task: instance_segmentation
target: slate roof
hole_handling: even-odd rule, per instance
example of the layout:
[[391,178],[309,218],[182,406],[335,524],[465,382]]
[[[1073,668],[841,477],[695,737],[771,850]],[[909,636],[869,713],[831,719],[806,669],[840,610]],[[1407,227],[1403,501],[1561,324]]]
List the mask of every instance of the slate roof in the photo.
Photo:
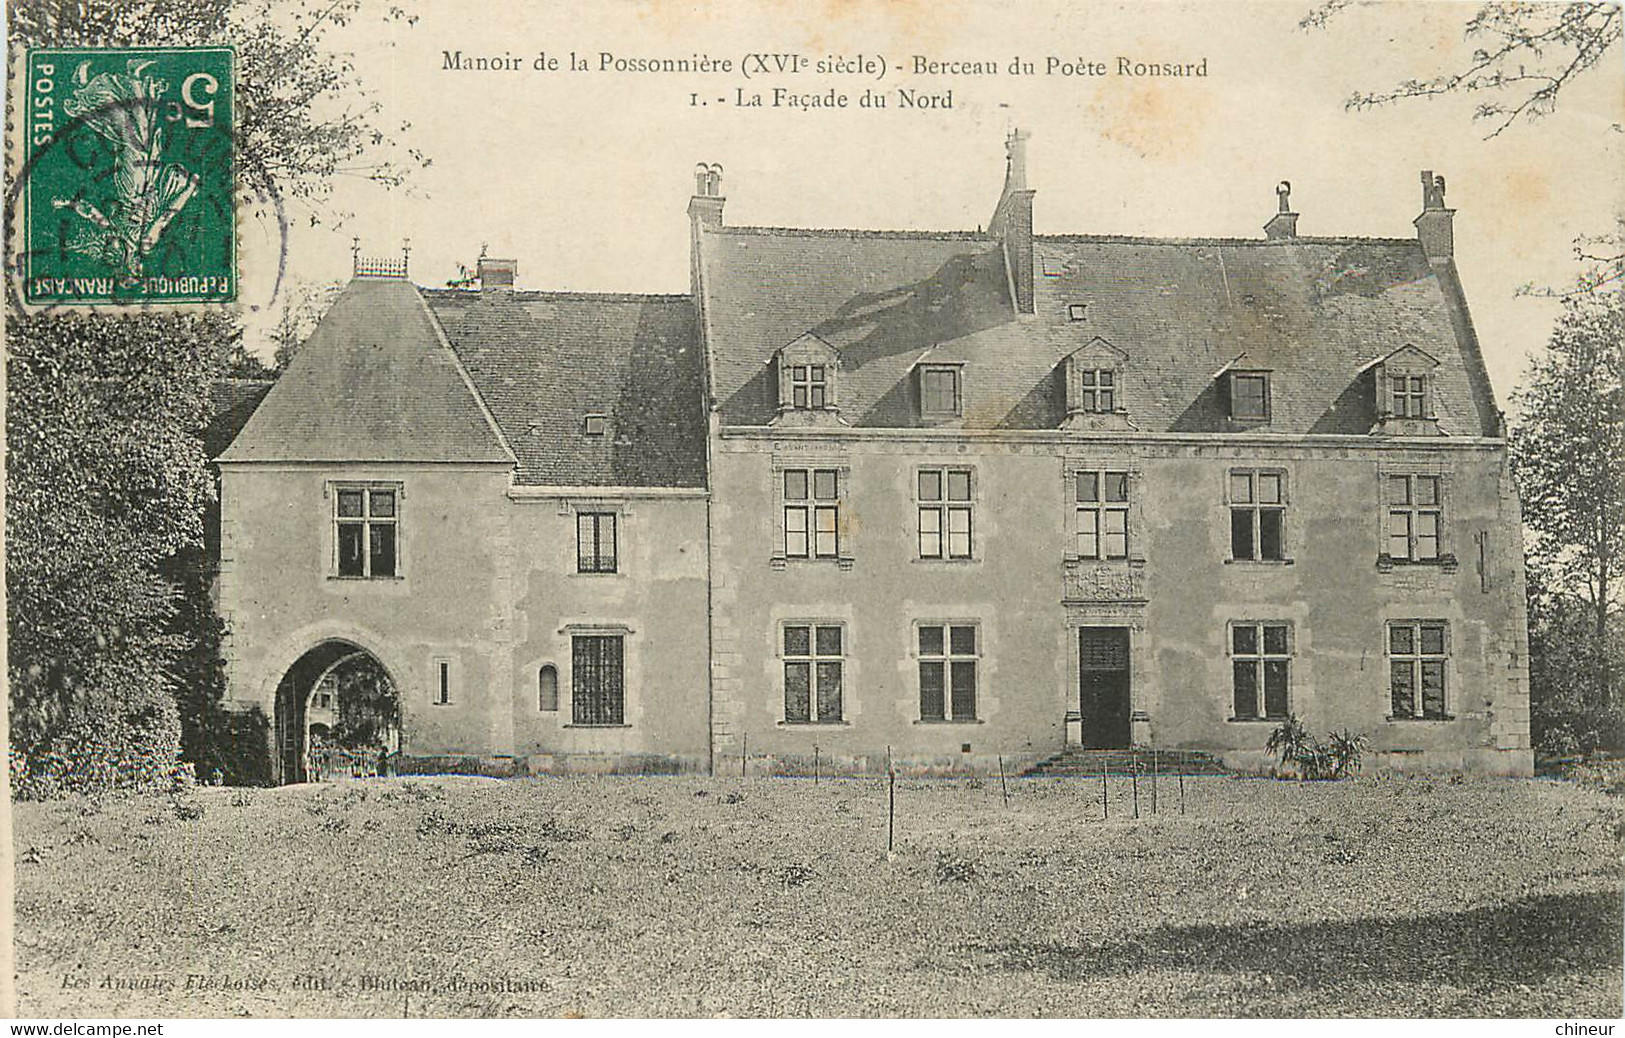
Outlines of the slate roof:
[[[502,430],[518,461],[517,484],[667,487],[704,487],[707,422],[703,398],[703,365],[693,308],[688,296],[426,290],[422,293]],[[603,436],[586,436],[582,421],[588,413],[608,416],[608,429]]]
[[416,288],[404,279],[356,278],[349,283],[220,460],[224,462],[264,461],[512,463],[513,457],[467,381],[453,352],[445,345]]
[[[987,235],[726,227],[701,231],[703,304],[715,367],[715,392],[725,425],[765,425],[778,404],[771,362],[777,349],[809,332],[829,342],[843,357],[837,395],[844,420],[855,426],[903,427],[920,424],[911,369],[922,360],[964,363],[964,427],[1055,430],[1065,416],[1064,357],[1097,336],[1127,354],[1121,394],[1137,429],[1154,432],[1223,431],[1229,426],[1215,373],[1227,366],[1271,369],[1272,433],[1367,433],[1375,418],[1366,364],[1410,342],[1440,360],[1434,403],[1441,431],[1454,435],[1496,435],[1497,410],[1451,267],[1442,279],[1414,239],[1150,239],[1095,236],[1038,236],[1034,245],[1035,314],[1015,314],[1001,247]],[[1071,321],[1067,308],[1084,303],[1085,320]]]

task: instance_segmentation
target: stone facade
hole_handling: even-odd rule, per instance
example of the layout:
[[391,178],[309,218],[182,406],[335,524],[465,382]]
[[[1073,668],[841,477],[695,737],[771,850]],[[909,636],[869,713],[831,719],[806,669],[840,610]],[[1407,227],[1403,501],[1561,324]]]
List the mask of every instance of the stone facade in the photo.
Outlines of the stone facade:
[[[1013,772],[1075,745],[1206,750],[1241,768],[1264,766],[1267,734],[1289,713],[1320,734],[1344,729],[1366,736],[1373,767],[1531,773],[1521,520],[1502,427],[1455,270],[1442,180],[1427,173],[1417,239],[1299,238],[1286,183],[1261,240],[1035,236],[1022,136],[1011,136],[1006,180],[986,234],[819,231],[726,226],[718,167],[701,166],[690,206],[692,286],[688,296],[595,296],[517,291],[513,261],[486,261],[479,291],[445,292],[359,277],[222,459],[222,578],[232,696],[276,716],[282,780],[295,780],[299,696],[345,650],[371,653],[393,677],[402,699],[404,768],[748,772]],[[344,487],[393,487],[398,538],[382,579],[341,574],[334,494]],[[612,573],[581,561],[597,523],[613,524]],[[609,713],[580,705],[609,671],[622,699]]]

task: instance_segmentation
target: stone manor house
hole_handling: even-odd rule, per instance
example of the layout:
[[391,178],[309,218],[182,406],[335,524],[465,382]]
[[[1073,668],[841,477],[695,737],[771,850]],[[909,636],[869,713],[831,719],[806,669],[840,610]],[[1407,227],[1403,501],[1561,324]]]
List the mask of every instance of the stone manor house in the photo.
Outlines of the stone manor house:
[[1457,273],[1443,178],[1424,171],[1414,238],[1300,237],[1285,183],[1260,239],[1160,238],[1035,233],[1022,134],[1010,135],[1004,186],[985,231],[901,232],[727,225],[718,167],[700,166],[690,204],[692,290],[679,296],[522,290],[514,260],[481,259],[476,288],[422,289],[400,263],[357,262],[354,278],[219,461],[222,490],[220,605],[233,630],[227,652],[232,703],[272,716],[278,779],[300,781],[311,693],[341,659],[368,653],[389,673],[400,697],[402,767],[779,773],[824,770],[942,772],[1025,767],[1071,747],[1199,749],[1241,768],[1262,764],[1267,734],[1290,713],[1319,733],[1345,727],[1370,739],[1367,767],[1531,773],[1521,521],[1500,417]]

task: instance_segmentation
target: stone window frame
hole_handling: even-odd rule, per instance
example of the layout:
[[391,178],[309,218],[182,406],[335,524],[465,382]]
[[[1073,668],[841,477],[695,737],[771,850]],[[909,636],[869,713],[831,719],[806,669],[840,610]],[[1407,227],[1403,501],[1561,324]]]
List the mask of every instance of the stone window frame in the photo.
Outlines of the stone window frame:
[[[1377,569],[1382,572],[1390,572],[1396,569],[1435,568],[1447,573],[1454,572],[1459,565],[1449,520],[1453,489],[1453,474],[1447,465],[1432,460],[1412,462],[1388,461],[1378,465],[1376,501]],[[1429,559],[1401,559],[1393,557],[1389,551],[1392,507],[1389,500],[1390,480],[1405,477],[1411,480],[1419,476],[1436,478],[1438,487],[1438,532],[1437,556]],[[1417,506],[1404,506],[1414,513]],[[1410,496],[1415,497],[1414,488]]]
[[[537,712],[544,714],[559,714],[561,698],[559,666],[551,660],[545,660],[536,667],[537,679]],[[550,671],[552,676],[551,701],[547,694],[548,690],[546,678]]]
[[[910,655],[915,663],[915,686],[920,713],[917,724],[980,724],[983,687],[983,661],[985,645],[981,620],[968,618],[932,618],[913,621]],[[942,717],[926,717],[924,709],[924,667],[931,664],[941,665],[942,669]],[[955,663],[972,665],[972,698],[969,715],[959,716],[953,706],[953,667]],[[973,650],[967,653],[954,651],[953,632],[955,628],[971,630],[974,641]],[[942,641],[939,652],[927,653],[922,642],[922,631],[935,628],[941,632]]]
[[[1297,646],[1294,621],[1283,619],[1248,619],[1228,621],[1225,631],[1225,656],[1230,663],[1228,723],[1280,722],[1292,715],[1292,676]],[[1255,663],[1253,690],[1256,713],[1247,715],[1236,712],[1236,672],[1239,663]],[[1270,713],[1268,705],[1268,675],[1271,662],[1285,665],[1284,709],[1278,713]],[[1253,651],[1243,652],[1237,649],[1236,636],[1237,629],[1253,629],[1255,641]],[[1270,650],[1267,630],[1284,629],[1284,650]]]
[[[841,618],[797,617],[780,619],[775,626],[775,656],[779,662],[777,669],[778,681],[779,726],[793,728],[820,728],[849,726],[849,693],[847,679],[850,672],[849,662],[853,655],[850,637],[850,622]],[[839,667],[839,716],[829,719],[818,718],[819,665],[830,663]],[[790,666],[806,666],[808,673],[808,719],[792,719],[788,715],[789,670]],[[808,632],[808,651],[804,654],[790,652],[787,642],[788,631],[793,628],[806,628]],[[821,652],[818,637],[820,629],[834,629],[839,631],[840,653]]]
[[[327,481],[324,485],[324,496],[332,500],[329,523],[331,543],[329,579],[353,581],[405,580],[406,564],[402,515],[406,494],[403,480],[343,479]],[[372,564],[371,551],[372,529],[376,525],[391,525],[394,531],[394,573],[377,575],[371,572]],[[360,525],[363,531],[362,574],[341,573],[341,525]],[[394,496],[393,516],[388,517],[372,517],[372,493],[391,490]],[[341,516],[341,494],[357,491],[362,493],[363,511],[360,516]]]
[[[851,568],[854,563],[850,532],[844,525],[849,509],[851,470],[849,462],[843,457],[786,454],[774,456],[771,466],[774,539],[770,564],[772,568],[782,569],[793,563],[800,565],[834,564],[843,570]],[[804,469],[808,472],[809,512],[814,506],[812,479],[813,470],[833,470],[836,475],[836,554],[832,556],[817,556],[810,539],[817,516],[809,514],[809,553],[805,555],[788,555],[787,524],[786,519],[788,503],[786,499],[785,472]]]
[[430,659],[430,674],[431,682],[429,692],[431,706],[444,707],[454,706],[456,702],[455,691],[457,684],[457,673],[456,660],[453,656],[437,655]]
[[[568,624],[559,632],[565,636],[569,662],[568,693],[569,705],[567,718],[561,727],[577,729],[622,729],[631,727],[629,719],[633,712],[633,683],[629,680],[633,667],[633,631],[628,625],[608,623]],[[620,642],[620,721],[577,721],[576,697],[580,676],[577,672],[575,651],[577,638],[617,638]],[[561,716],[564,712],[562,700],[564,694],[561,689]]]
[[[570,553],[568,559],[563,560],[564,571],[569,578],[593,581],[628,578],[628,548],[636,534],[637,508],[626,498],[585,494],[558,499],[556,513],[560,519],[569,521],[571,531],[569,535]],[[614,570],[593,571],[580,569],[580,515],[595,514],[613,514],[616,539],[616,566]]]
[[[962,563],[978,561],[976,512],[979,499],[979,480],[976,465],[962,463],[916,464],[913,470],[913,494],[915,509],[915,561],[928,562]],[[952,513],[963,512],[966,516],[966,553],[952,554]],[[939,552],[929,555],[924,553],[924,520],[927,512],[935,512],[938,517],[936,534]],[[967,495],[963,500],[950,497],[950,473],[967,475]],[[922,479],[928,472],[939,475],[939,497],[927,500],[922,491]]]
[[[1068,537],[1064,558],[1067,563],[1110,565],[1126,563],[1133,566],[1143,566],[1146,562],[1140,534],[1147,529],[1144,514],[1145,483],[1143,470],[1138,464],[1093,458],[1067,461],[1063,479],[1063,492],[1068,512],[1067,529]],[[1079,551],[1082,529],[1080,514],[1086,503],[1078,501],[1080,477],[1087,474],[1095,475],[1103,488],[1106,473],[1121,473],[1127,476],[1126,529],[1127,555],[1120,557],[1109,557],[1104,555],[1084,556]],[[1102,510],[1108,502],[1100,501],[1098,511]]]
[[[621,513],[618,509],[582,506],[574,509],[576,528],[576,573],[584,575],[613,575],[620,572],[621,550]],[[590,519],[593,533],[593,546],[590,559],[582,554],[583,519]],[[605,519],[609,520],[611,550],[607,560],[602,550],[602,535]]]
[[[1388,663],[1384,684],[1387,700],[1386,720],[1397,723],[1454,721],[1456,717],[1451,710],[1451,693],[1455,682],[1452,673],[1453,638],[1449,620],[1436,617],[1399,617],[1389,619],[1383,624],[1384,655]],[[1407,716],[1394,712],[1394,668],[1396,661],[1408,664],[1415,712]],[[1429,663],[1439,663],[1440,697],[1440,711],[1433,714],[1426,713],[1425,701],[1417,702],[1422,697],[1425,667]],[[1436,652],[1424,651],[1422,637],[1423,628],[1439,628],[1441,649]],[[1403,628],[1411,632],[1411,652],[1394,652],[1394,631]]]
[[[1227,465],[1224,469],[1223,497],[1227,530],[1225,564],[1258,565],[1294,565],[1292,529],[1289,519],[1292,497],[1292,478],[1286,466],[1267,464],[1245,464],[1241,465]],[[1248,558],[1235,556],[1234,513],[1239,510],[1252,511],[1252,542],[1254,554]],[[1263,558],[1263,512],[1269,508],[1280,512],[1279,558]],[[1263,502],[1258,500],[1258,478],[1261,474],[1279,477],[1280,502]],[[1235,500],[1233,479],[1239,475],[1251,476],[1251,501]]]

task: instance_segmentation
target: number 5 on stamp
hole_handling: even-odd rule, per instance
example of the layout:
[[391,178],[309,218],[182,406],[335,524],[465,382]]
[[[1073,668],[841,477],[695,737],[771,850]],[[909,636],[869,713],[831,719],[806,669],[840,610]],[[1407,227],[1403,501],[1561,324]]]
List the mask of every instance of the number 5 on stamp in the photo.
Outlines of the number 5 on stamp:
[[22,173],[23,236],[22,275],[25,302],[34,305],[94,304],[137,305],[232,302],[237,297],[235,193],[234,54],[230,48],[36,49],[27,54],[25,162]]

